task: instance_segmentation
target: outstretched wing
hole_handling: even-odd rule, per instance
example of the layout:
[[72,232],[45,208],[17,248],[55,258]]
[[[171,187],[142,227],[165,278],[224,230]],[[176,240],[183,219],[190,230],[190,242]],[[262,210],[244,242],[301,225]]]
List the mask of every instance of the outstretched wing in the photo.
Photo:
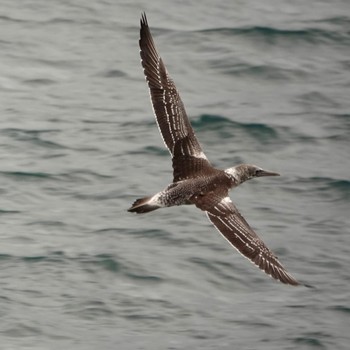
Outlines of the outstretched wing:
[[146,15],[143,14],[140,22],[141,26],[139,43],[140,47],[141,62],[144,69],[144,73],[149,87],[152,104],[158,126],[165,144],[173,157],[174,182],[196,176],[201,172],[210,170],[211,166],[201,148],[186,114],[185,109],[175,85],[173,81],[168,74],[164,64],[156,49],[147,21]]
[[206,211],[207,216],[212,223],[228,242],[244,256],[266,273],[272,277],[284,283],[296,286],[300,283],[290,275],[281,264],[276,256],[269,250],[261,239],[257,235],[241,215],[228,196],[227,192],[225,197],[220,194],[211,193],[202,197],[199,196],[193,200],[195,205],[202,210]]

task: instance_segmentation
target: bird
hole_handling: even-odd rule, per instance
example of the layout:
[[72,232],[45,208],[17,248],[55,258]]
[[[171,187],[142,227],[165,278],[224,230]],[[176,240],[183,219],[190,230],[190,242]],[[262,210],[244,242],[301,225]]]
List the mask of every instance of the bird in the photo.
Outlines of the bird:
[[213,167],[204,153],[191,125],[178,91],[166,68],[164,63],[157,50],[148,23],[146,14],[142,12],[140,22],[140,37],[139,41],[141,61],[146,81],[148,85],[153,110],[159,130],[164,142],[172,157],[173,177],[173,182],[164,189],[153,195],[137,199],[127,211],[139,214],[151,212],[160,208],[191,204],[205,212],[209,220],[227,241],[239,252],[268,275],[285,284],[296,286],[301,285],[282,265],[275,254],[271,251],[259,237],[240,213],[228,195],[230,190],[253,178],[269,176],[278,176],[278,173],[265,170],[255,165],[249,164],[241,164],[222,170]]

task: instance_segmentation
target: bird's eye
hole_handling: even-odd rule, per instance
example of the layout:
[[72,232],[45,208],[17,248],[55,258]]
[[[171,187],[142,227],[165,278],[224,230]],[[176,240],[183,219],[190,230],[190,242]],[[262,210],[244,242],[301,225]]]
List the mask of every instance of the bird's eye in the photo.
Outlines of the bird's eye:
[[257,169],[255,172],[255,176],[261,176],[259,175],[263,172],[262,171],[261,169]]

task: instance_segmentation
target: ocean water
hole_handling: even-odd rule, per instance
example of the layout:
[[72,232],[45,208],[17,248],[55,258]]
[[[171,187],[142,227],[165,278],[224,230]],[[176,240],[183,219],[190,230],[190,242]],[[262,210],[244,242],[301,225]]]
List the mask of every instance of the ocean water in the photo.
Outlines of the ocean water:
[[[350,8],[347,0],[325,1],[180,1],[54,1],[35,0],[20,2],[2,0],[0,17],[0,243],[0,349],[243,349],[283,350],[302,349],[350,349],[350,232],[349,228],[350,170]],[[125,211],[136,198],[156,193],[172,180],[171,161],[156,127],[139,59],[139,19],[142,11],[146,11],[157,46],[179,90],[196,133],[208,157],[215,166],[225,168],[241,162],[248,162],[281,173],[282,177],[252,180],[231,193],[231,197],[248,221],[294,276],[315,288],[291,287],[275,282],[243,258],[223,240],[201,211],[188,206],[165,209],[138,217]]]

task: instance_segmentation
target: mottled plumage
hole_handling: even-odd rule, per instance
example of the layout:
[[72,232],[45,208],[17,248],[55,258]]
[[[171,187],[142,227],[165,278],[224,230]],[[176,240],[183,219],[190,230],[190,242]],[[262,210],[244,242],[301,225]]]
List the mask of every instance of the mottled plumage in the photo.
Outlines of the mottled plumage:
[[254,165],[243,164],[223,170],[216,169],[210,164],[197,139],[187,116],[185,109],[175,85],[170,77],[162,60],[157,51],[147,23],[146,15],[144,13],[141,18],[140,41],[139,40],[141,60],[145,76],[148,83],[152,105],[158,126],[164,142],[172,157],[173,171],[173,182],[162,191],[152,196],[141,198],[135,201],[129,211],[139,213],[146,213],[162,207],[168,207],[178,205],[193,204],[206,213],[210,221],[235,249],[269,275],[285,284],[295,285],[299,284],[282,266],[275,255],[270,251],[241,215],[229,197],[229,190],[250,179],[263,176],[274,176],[279,174],[266,171]]

